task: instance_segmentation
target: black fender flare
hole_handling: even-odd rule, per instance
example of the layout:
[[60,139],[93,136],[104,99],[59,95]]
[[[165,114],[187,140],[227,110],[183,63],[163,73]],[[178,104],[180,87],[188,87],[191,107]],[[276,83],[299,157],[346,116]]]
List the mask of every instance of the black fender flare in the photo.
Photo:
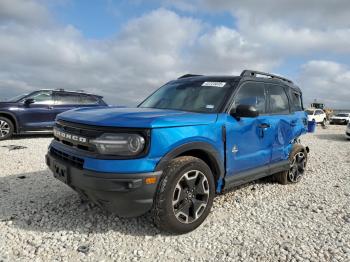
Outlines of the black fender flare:
[[15,123],[14,122],[15,126],[15,132],[18,133],[20,132],[20,128],[17,117],[14,113],[7,111],[1,111],[0,109],[0,115],[4,115],[5,118],[6,116],[7,115],[14,119]]
[[215,147],[208,143],[204,142],[191,142],[179,146],[173,149],[161,158],[161,159],[156,166],[155,171],[162,171],[168,164],[171,160],[185,153],[190,151],[197,150],[202,152],[206,154],[209,159],[211,163],[209,164],[215,169],[213,170],[216,174],[216,178],[223,178],[225,174],[225,168],[224,159],[221,159],[219,152],[215,148]]

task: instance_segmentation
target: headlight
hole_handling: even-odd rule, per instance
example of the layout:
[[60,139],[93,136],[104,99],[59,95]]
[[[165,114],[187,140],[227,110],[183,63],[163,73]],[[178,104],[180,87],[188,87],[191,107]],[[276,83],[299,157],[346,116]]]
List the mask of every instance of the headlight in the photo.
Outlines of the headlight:
[[141,135],[135,134],[119,133],[121,134],[113,134],[105,133],[98,138],[90,141],[92,144],[96,145],[97,149],[98,149],[99,153],[106,155],[132,156],[135,156],[141,153],[145,147],[145,139]]

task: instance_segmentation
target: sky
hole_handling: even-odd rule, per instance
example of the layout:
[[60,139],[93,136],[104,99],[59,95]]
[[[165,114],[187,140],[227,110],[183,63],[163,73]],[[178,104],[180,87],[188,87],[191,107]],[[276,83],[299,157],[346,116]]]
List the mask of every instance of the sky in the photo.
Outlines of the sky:
[[330,107],[340,109],[350,109],[350,0],[310,0],[306,1],[268,0],[262,1],[254,0],[175,0],[35,0],[0,0],[0,100],[42,88],[63,88],[69,90],[83,90],[103,95],[109,104],[124,106],[135,106],[153,91],[165,83],[187,73],[215,75],[239,75],[242,70],[249,69],[265,71],[281,75],[290,79],[302,88],[306,106],[315,99]]

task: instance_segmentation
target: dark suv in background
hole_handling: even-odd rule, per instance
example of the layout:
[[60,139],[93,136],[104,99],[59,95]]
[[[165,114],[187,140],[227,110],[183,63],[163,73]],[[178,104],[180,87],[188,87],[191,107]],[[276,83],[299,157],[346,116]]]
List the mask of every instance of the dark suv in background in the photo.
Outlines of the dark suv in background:
[[21,95],[0,103],[0,140],[4,140],[10,138],[13,134],[34,133],[40,133],[52,131],[55,119],[58,114],[71,109],[81,107],[90,107],[107,106],[107,104],[103,101],[101,96],[86,93],[82,91],[68,91],[61,89],[57,90],[41,90],[35,91],[29,94]]

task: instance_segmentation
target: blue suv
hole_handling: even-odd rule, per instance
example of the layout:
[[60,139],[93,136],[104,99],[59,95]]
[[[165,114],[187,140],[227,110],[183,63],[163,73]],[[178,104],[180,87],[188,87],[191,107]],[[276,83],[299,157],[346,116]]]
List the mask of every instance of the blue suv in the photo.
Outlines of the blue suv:
[[215,76],[185,75],[164,85],[147,98],[136,108],[122,108],[76,109],[58,115],[54,131],[55,138],[50,145],[46,158],[46,162],[56,178],[64,182],[81,195],[103,208],[124,217],[138,216],[150,211],[156,226],[163,230],[174,233],[186,233],[198,227],[210,213],[214,196],[230,188],[264,177],[271,176],[280,183],[286,184],[299,182],[305,171],[308,149],[300,144],[298,137],[307,132],[307,116],[303,109],[301,90],[289,80],[275,75],[261,72],[245,70],[240,76]]
[[34,133],[52,131],[57,114],[61,113],[68,110],[79,107],[87,107],[106,106],[106,103],[103,101],[101,96],[89,94],[83,92],[73,91],[66,91],[62,89],[57,90],[41,90],[35,91],[29,94],[17,96],[5,102],[0,102],[0,140],[4,140],[10,138],[13,134]]

